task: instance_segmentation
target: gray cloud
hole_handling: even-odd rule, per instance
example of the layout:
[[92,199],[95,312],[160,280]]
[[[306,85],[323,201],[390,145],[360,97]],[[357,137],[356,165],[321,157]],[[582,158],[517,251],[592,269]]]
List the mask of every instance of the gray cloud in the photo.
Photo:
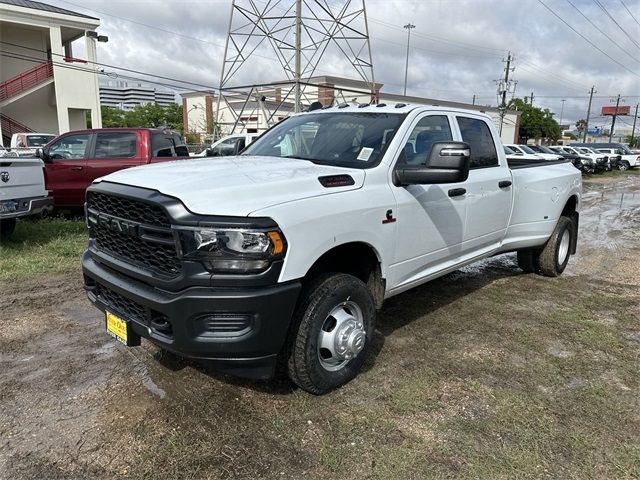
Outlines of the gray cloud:
[[[535,104],[553,111],[558,119],[564,97],[564,124],[586,116],[589,86],[596,85],[598,92],[592,110],[595,124],[603,124],[608,120],[598,117],[601,105],[610,104],[610,97],[622,92],[628,105],[635,105],[640,99],[640,77],[632,74],[589,45],[536,1],[472,0],[368,0],[367,9],[376,81],[384,83],[386,92],[402,93],[407,32],[401,26],[409,22],[416,24],[411,40],[408,94],[469,102],[475,93],[480,104],[496,104],[496,79],[502,75],[503,59],[509,49],[515,57],[513,78],[518,80],[516,96],[535,94]],[[58,0],[48,0],[51,4],[100,17],[101,31],[109,35],[110,42],[98,45],[100,62],[212,86],[218,85],[230,12],[231,1],[87,0],[81,3]],[[640,75],[639,49],[591,0],[571,0],[584,14],[623,47],[623,51],[595,29],[567,1],[545,0],[547,4],[572,26],[615,59]],[[273,52],[263,48],[250,64],[235,77],[233,84],[263,83],[284,78]],[[640,39],[640,27],[627,12],[620,1],[610,1],[605,6],[622,27],[636,39]],[[319,73],[356,76],[347,63],[334,51],[328,51]],[[625,5],[640,18],[640,0],[625,0]],[[142,25],[157,26],[164,31]]]

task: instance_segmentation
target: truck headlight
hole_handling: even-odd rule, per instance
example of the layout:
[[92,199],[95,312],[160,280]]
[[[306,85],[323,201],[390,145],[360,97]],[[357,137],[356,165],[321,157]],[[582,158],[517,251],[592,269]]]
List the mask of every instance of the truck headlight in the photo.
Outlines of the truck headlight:
[[284,256],[286,248],[286,242],[282,233],[277,230],[270,230],[266,231],[247,229],[219,227],[189,227],[173,226],[173,230],[179,241],[179,257],[189,260],[201,261],[210,272],[233,273],[256,273],[266,270],[274,260]]

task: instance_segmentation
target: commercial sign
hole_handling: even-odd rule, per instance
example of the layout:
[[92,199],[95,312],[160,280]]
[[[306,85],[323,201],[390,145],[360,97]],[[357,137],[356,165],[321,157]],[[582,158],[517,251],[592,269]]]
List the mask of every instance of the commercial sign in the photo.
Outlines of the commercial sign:
[[601,130],[600,127],[595,127],[593,128],[588,128],[587,130],[587,134],[590,135],[599,135],[601,134]]
[[630,115],[630,106],[626,106],[618,105],[616,114],[616,106],[615,105],[611,106],[603,106],[601,115],[605,116],[622,115]]

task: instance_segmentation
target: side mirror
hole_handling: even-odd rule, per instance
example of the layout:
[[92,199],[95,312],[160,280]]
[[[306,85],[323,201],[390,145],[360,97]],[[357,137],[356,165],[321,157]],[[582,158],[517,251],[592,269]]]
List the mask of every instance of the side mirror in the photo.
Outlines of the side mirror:
[[206,151],[206,157],[210,157],[214,156],[214,152],[212,148],[207,148]]
[[414,167],[407,166],[394,171],[394,185],[401,186],[415,184],[433,184],[456,183],[467,181],[470,163],[470,148],[468,144],[463,142],[438,142],[433,145],[426,164]]
[[35,156],[43,160],[43,162],[48,163],[52,163],[51,159],[44,149],[42,148],[37,148],[35,152]]

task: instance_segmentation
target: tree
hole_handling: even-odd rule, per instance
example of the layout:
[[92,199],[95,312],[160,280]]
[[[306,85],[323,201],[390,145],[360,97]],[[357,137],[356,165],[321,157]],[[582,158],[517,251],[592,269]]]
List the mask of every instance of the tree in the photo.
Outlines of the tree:
[[632,141],[632,137],[630,135],[625,138],[625,143],[629,144],[630,149],[631,148],[640,148],[640,135],[639,137],[637,132]]
[[139,105],[125,114],[125,124],[129,127],[149,128],[160,127],[167,127],[173,130],[182,131],[183,127],[182,106],[177,104],[173,104],[165,107],[155,104],[147,104],[143,105]]
[[125,112],[119,108],[115,108],[107,106],[101,106],[102,125],[104,128],[123,127],[125,126]]
[[578,136],[582,136],[587,127],[587,122],[585,119],[581,119],[577,121],[576,120],[575,126],[578,133]]
[[560,138],[562,133],[559,124],[553,118],[553,113],[547,109],[543,110],[525,103],[522,99],[516,98],[509,103],[508,108],[522,112],[520,119],[520,141],[524,143],[529,139],[537,139],[556,140]]
[[567,132],[563,135],[573,140],[577,140],[577,136],[569,132]]

